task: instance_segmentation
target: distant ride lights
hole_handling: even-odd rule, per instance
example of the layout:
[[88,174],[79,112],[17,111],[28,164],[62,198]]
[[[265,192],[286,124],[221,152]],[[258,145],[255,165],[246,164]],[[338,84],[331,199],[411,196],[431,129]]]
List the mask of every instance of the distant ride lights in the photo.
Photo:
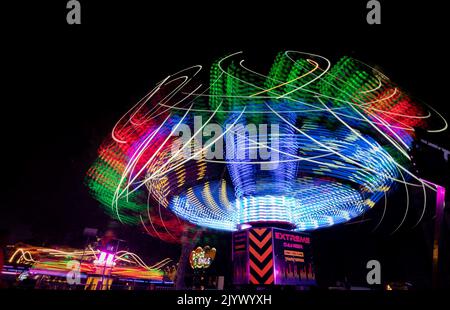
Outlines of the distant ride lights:
[[[86,182],[95,198],[102,203],[113,217],[126,224],[140,225],[151,235],[170,242],[178,242],[188,226],[194,225],[212,229],[233,231],[252,226],[280,226],[296,231],[307,231],[349,221],[375,206],[396,185],[430,187],[408,170],[410,161],[409,153],[414,137],[414,128],[419,127],[432,132],[444,131],[448,124],[433,108],[415,102],[379,71],[355,59],[344,57],[334,64],[322,56],[294,51],[280,52],[267,73],[256,72],[237,52],[211,64],[209,85],[201,81],[202,66],[193,66],[166,77],[119,120],[99,150],[99,156],[87,174]],[[430,128],[428,120],[433,117],[440,118],[441,128]]]
[[114,257],[115,256],[114,253],[109,253],[102,251],[100,251],[99,257],[93,261],[93,264],[97,266],[110,267],[111,267],[115,266]]

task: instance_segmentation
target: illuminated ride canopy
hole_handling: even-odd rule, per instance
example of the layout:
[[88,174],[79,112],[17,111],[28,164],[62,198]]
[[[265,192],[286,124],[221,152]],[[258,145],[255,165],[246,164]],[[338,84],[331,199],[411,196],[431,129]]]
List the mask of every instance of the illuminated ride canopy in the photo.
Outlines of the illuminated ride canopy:
[[310,230],[345,222],[362,214],[377,203],[397,183],[425,187],[424,183],[408,170],[410,159],[408,153],[414,138],[414,128],[418,127],[431,131],[445,130],[448,124],[442,119],[442,128],[428,128],[429,118],[441,116],[430,107],[416,103],[379,71],[352,58],[344,57],[334,64],[322,56],[299,52],[290,51],[279,53],[269,71],[264,74],[253,70],[238,52],[219,60],[210,67],[210,85],[201,81],[202,66],[193,66],[165,78],[117,122],[110,137],[99,148],[99,157],[87,173],[87,182],[93,196],[105,206],[112,216],[126,224],[141,224],[149,234],[168,241],[178,241],[186,227],[192,224],[208,228],[230,231],[238,230],[248,224],[285,225],[294,230]]

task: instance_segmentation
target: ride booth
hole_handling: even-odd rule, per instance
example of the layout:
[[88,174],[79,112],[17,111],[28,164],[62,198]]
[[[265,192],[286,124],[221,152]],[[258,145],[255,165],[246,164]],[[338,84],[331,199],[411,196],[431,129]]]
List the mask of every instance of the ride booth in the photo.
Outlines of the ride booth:
[[316,285],[315,275],[313,266],[311,246],[311,238],[309,234],[269,227],[270,228],[251,228],[233,233],[232,243],[233,269],[233,283],[236,285],[289,285],[307,287]]

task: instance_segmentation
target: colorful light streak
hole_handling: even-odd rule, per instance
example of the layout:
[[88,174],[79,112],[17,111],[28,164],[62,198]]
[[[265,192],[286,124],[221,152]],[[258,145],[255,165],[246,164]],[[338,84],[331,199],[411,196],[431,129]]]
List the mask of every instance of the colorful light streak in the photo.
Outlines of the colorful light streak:
[[103,272],[103,267],[108,268],[108,274],[111,276],[143,279],[152,280],[162,280],[164,273],[162,269],[172,260],[167,258],[150,266],[145,263],[139,256],[134,253],[126,251],[119,251],[115,254],[90,249],[85,251],[68,248],[60,248],[62,249],[28,246],[24,246],[16,249],[11,255],[8,261],[10,263],[26,265],[30,266],[30,274],[35,275],[44,275],[65,277],[67,273],[71,270],[68,263],[73,260],[77,260],[81,261],[80,268],[81,277],[84,278],[90,274],[98,274]]
[[[267,75],[254,71],[242,60],[236,59],[241,53],[232,54],[215,62],[210,68],[210,84],[206,87],[195,81],[202,66],[193,66],[167,77],[124,115],[114,127],[112,134],[99,148],[99,157],[87,174],[86,181],[93,196],[105,206],[111,215],[126,224],[141,225],[150,234],[166,241],[177,242],[196,225],[208,228],[232,231],[249,223],[272,222],[289,224],[294,230],[311,230],[349,221],[375,206],[395,185],[431,187],[409,171],[410,160],[409,151],[415,136],[414,131],[417,126],[433,133],[447,129],[447,122],[432,108],[417,103],[378,70],[352,58],[344,57],[335,64],[320,55],[291,51],[278,54]],[[235,125],[248,126],[252,125],[277,124],[279,132],[270,132],[263,137],[250,135]],[[227,140],[222,158],[209,159],[207,155],[217,141],[224,140],[228,134],[233,134],[234,140]],[[194,135],[181,146],[174,133],[187,126]],[[211,138],[201,134],[212,123],[218,124],[224,130]],[[252,158],[249,153],[255,151],[268,150],[277,156],[268,159]],[[243,157],[230,159],[229,154],[235,148],[247,154]],[[443,123],[441,128],[429,127],[431,117],[435,117]],[[196,127],[195,117],[207,121],[200,127]],[[406,190],[406,214],[410,198]]]

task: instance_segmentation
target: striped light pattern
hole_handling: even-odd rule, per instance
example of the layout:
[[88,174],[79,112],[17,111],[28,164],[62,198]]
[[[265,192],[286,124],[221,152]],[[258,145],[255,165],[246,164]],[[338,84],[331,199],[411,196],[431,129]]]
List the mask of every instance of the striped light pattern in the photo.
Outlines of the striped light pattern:
[[[250,223],[281,223],[295,230],[310,230],[345,222],[359,216],[372,207],[399,183],[420,186],[427,186],[408,169],[410,162],[409,151],[414,140],[416,127],[435,132],[445,130],[448,124],[434,109],[418,104],[380,71],[349,57],[344,57],[334,64],[322,56],[288,50],[278,54],[271,68],[264,74],[254,70],[236,53],[215,61],[210,69],[210,84],[198,83],[201,66],[190,67],[165,78],[117,122],[110,137],[100,146],[98,158],[88,172],[86,180],[93,196],[104,205],[112,216],[126,224],[141,225],[149,234],[167,241],[179,241],[182,236],[196,226],[231,231]],[[429,128],[431,117],[436,117],[443,124],[441,128]]]

